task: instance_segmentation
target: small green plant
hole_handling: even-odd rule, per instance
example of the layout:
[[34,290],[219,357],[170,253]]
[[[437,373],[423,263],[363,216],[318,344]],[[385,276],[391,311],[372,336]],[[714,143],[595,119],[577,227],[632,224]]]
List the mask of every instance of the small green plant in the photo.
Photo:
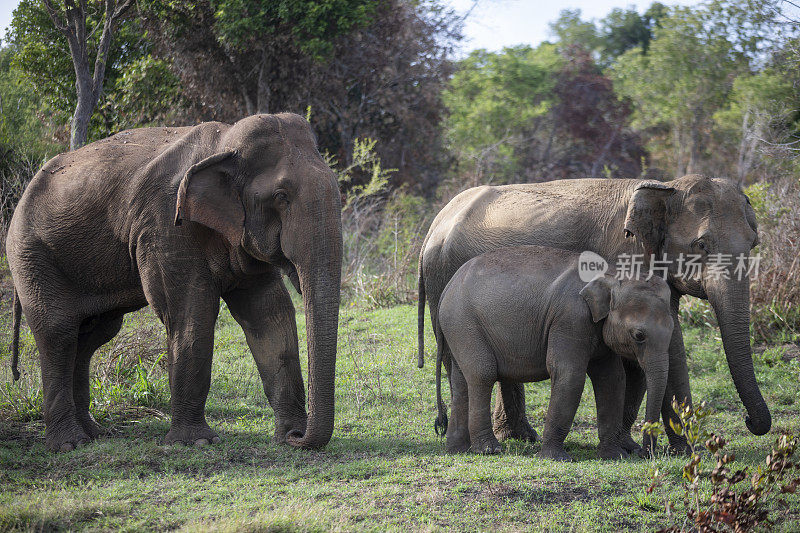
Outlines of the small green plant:
[[[346,189],[343,204],[343,210],[354,209],[362,204],[387,192],[391,174],[397,171],[397,169],[383,167],[380,158],[375,150],[377,140],[369,138],[354,139],[351,164],[339,169],[339,162],[336,157],[326,152],[324,156],[327,164],[334,170],[341,188]],[[354,184],[354,178],[358,173],[366,176],[364,183]]]
[[[684,501],[685,515],[680,524],[676,523],[659,531],[666,532],[742,532],[765,528],[771,525],[766,500],[778,494],[795,494],[800,484],[800,463],[793,460],[798,443],[797,437],[784,433],[777,438],[770,454],[766,456],[765,465],[759,466],[751,476],[748,468],[734,470],[735,455],[724,452],[726,439],[706,430],[708,416],[712,413],[703,402],[695,408],[687,403],[679,403],[674,399],[672,405],[678,421],[670,420],[671,429],[685,438],[690,451],[689,459],[682,469],[685,494]],[[665,474],[656,468],[652,474],[653,482],[647,491],[648,495],[664,484]],[[675,505],[665,497],[665,510],[670,519],[676,520]],[[648,429],[658,436],[663,430],[656,424],[648,424]],[[704,463],[709,453],[713,464],[705,468]]]

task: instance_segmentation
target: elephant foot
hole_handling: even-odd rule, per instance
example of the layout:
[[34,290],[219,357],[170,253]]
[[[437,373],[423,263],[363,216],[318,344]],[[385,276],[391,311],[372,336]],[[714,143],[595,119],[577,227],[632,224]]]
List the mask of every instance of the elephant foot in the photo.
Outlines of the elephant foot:
[[502,453],[502,448],[499,442],[495,438],[485,440],[484,442],[473,443],[471,446],[471,450],[475,453],[483,455],[494,455]]
[[620,445],[624,450],[630,454],[639,453],[642,447],[631,437],[630,433],[625,433],[621,438]]
[[601,459],[606,460],[616,460],[623,459],[629,457],[629,453],[623,447],[616,445],[601,445],[598,450],[598,455]]
[[447,436],[446,448],[448,453],[454,454],[459,453],[465,453],[471,450],[471,444],[469,438],[461,437],[454,435],[448,431]]
[[525,441],[532,443],[538,441],[538,434],[530,425],[526,418],[522,417],[516,424],[502,423],[496,424],[493,430],[495,437],[501,442],[510,439]]
[[83,415],[78,415],[77,417],[80,424],[83,429],[89,436],[93,440],[101,436],[106,434],[106,432],[95,420],[90,413],[87,412]]
[[671,455],[680,456],[687,456],[691,455],[691,450],[687,442],[685,441],[670,442],[668,449],[668,453]]
[[288,437],[301,438],[306,434],[307,418],[300,419],[288,421],[276,420],[274,439],[277,444],[287,444]]
[[196,447],[200,447],[214,443],[219,443],[221,439],[206,423],[197,425],[172,427],[165,438],[165,444],[169,445],[176,444],[192,445]]
[[574,460],[571,455],[567,453],[563,446],[559,445],[544,445],[537,455],[540,457],[563,462],[570,462]]
[[669,444],[667,450],[670,455],[683,456],[687,456],[691,454],[691,450],[684,436],[678,435],[671,431],[667,431],[667,435]]
[[46,445],[49,450],[55,452],[67,452],[83,446],[91,442],[91,438],[87,433],[75,419],[70,417],[69,422],[64,422],[57,425],[51,424],[46,426],[45,437]]

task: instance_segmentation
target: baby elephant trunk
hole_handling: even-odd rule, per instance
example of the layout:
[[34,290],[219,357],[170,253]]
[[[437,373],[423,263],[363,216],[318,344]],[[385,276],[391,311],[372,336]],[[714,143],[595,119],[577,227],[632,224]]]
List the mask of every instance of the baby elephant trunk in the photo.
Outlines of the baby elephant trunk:
[[[646,413],[645,422],[658,422],[660,417],[661,410],[664,399],[668,376],[668,354],[665,353],[657,358],[649,358],[649,363],[645,369],[647,392]],[[655,438],[645,431],[643,438],[643,448],[646,453],[653,454],[655,443]]]

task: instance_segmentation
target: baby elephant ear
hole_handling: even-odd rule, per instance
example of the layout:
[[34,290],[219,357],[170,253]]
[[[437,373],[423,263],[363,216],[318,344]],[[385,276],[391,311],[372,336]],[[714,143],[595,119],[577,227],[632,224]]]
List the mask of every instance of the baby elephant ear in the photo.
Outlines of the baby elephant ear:
[[619,281],[613,277],[606,276],[599,276],[587,284],[579,293],[585,300],[591,312],[593,322],[597,323],[608,316],[612,303],[613,292],[619,285]]
[[199,223],[220,233],[234,246],[239,246],[243,234],[245,213],[241,200],[230,179],[233,169],[232,157],[236,151],[225,151],[211,156],[195,164],[188,169],[179,186],[176,205],[175,226],[181,225],[184,220]]

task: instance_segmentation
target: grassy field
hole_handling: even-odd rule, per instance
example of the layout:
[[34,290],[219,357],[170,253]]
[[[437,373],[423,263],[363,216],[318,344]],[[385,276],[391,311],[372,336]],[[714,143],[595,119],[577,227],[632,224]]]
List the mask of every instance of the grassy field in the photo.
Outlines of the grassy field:
[[[371,311],[348,306],[341,311],[337,378],[335,434],[322,452],[298,451],[272,443],[273,418],[241,331],[224,307],[217,324],[212,383],[207,409],[208,420],[224,439],[221,444],[200,448],[162,445],[169,425],[167,383],[158,355],[163,349],[161,328],[146,310],[127,317],[122,339],[96,355],[95,412],[110,435],[73,452],[53,455],[44,449],[38,371],[30,333],[23,327],[24,353],[20,364],[26,375],[12,386],[7,350],[0,363],[0,530],[221,530],[225,531],[336,530],[653,530],[676,522],[664,512],[664,497],[673,500],[681,514],[683,502],[681,471],[685,458],[662,456],[652,460],[598,461],[593,393],[588,383],[567,447],[577,462],[562,464],[537,458],[539,444],[505,443],[503,456],[446,455],[443,441],[434,434],[435,400],[432,357],[423,371],[416,368],[416,307],[401,306]],[[757,375],[775,420],[772,433],[761,438],[748,434],[715,329],[685,329],[695,400],[705,400],[715,411],[708,426],[727,438],[740,466],[762,464],[779,430],[800,432],[800,367],[793,348],[774,346],[755,356]],[[769,502],[777,530],[796,531],[800,526],[800,503],[796,495]],[[549,382],[527,385],[528,414],[540,434],[549,394]],[[647,493],[654,469],[666,474],[663,488]],[[305,360],[304,317],[298,308],[302,356]],[[1,325],[7,344],[10,319],[6,303]],[[435,344],[429,330],[426,345],[431,353]]]

